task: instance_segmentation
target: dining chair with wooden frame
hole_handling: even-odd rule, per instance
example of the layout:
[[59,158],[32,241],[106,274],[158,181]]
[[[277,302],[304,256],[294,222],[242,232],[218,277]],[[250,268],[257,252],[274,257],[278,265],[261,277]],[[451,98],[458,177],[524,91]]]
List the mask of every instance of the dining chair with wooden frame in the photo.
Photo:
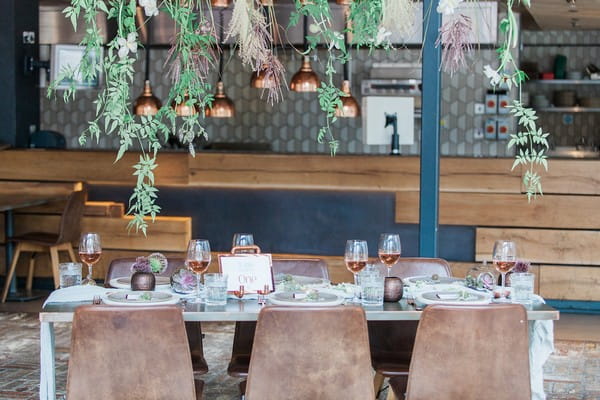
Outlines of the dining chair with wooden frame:
[[[248,374],[251,352],[255,334],[256,322],[244,321],[236,322],[232,350],[232,356],[227,371],[230,376],[238,378],[245,378]],[[328,267],[325,260],[318,258],[283,258],[272,260],[272,269],[274,275],[283,274],[312,277],[316,278],[329,279]],[[241,383],[240,388],[241,393],[244,393],[244,382]]]
[[[368,327],[373,367],[376,373],[374,379],[374,388],[376,394],[380,391],[385,378],[402,377],[405,383],[408,377],[411,355],[417,329],[418,321],[368,321]],[[439,258],[416,258],[402,258],[391,268],[390,275],[402,278],[424,275],[437,275],[442,278],[451,276],[450,267],[447,261]],[[394,395],[390,390],[388,399],[392,400]],[[395,380],[400,385],[402,378]]]
[[[478,400],[484,398],[492,398],[496,400],[531,400],[529,353],[528,324],[525,307],[518,304],[492,304],[483,306],[465,306],[431,305],[425,308],[421,316],[411,361],[406,398],[410,400],[426,400],[442,398],[446,400]],[[400,378],[391,378],[390,383],[391,388],[399,398],[403,398],[404,384]]]
[[283,399],[290,400],[323,399],[364,400],[374,397],[366,321],[364,310],[358,306],[336,307],[295,307],[267,306],[260,311],[252,350],[246,392],[246,400],[268,400]]
[[[195,375],[204,375],[210,370],[204,356],[202,327],[200,322],[186,321],[185,324],[192,360],[193,369]],[[115,278],[128,277],[132,274],[131,267],[136,260],[133,256],[126,258],[121,258],[113,259],[110,263],[105,276],[105,287],[110,287],[110,281]],[[170,276],[179,269],[186,266],[184,258],[171,257],[167,257],[167,267],[158,276]]]
[[49,252],[54,283],[54,287],[58,288],[60,283],[59,274],[59,251],[67,251],[72,262],[77,262],[73,248],[73,244],[78,242],[81,231],[81,220],[83,216],[85,207],[86,194],[86,190],[81,190],[72,192],[67,199],[65,207],[61,215],[59,229],[58,233],[36,232],[30,232],[20,235],[14,236],[7,239],[16,243],[14,255],[6,277],[6,281],[2,295],[1,302],[4,303],[7,297],[11,281],[16,269],[19,257],[23,251],[32,253],[29,263],[28,273],[26,283],[26,288],[29,292],[32,288],[35,263],[35,254],[42,252]]
[[181,309],[175,306],[117,307],[90,305],[79,307],[75,310],[72,327],[71,349],[68,367],[67,386],[67,398],[71,400],[138,399],[158,400],[163,399],[174,399],[189,400],[202,398],[203,381],[194,379],[189,348],[186,344],[186,333]]

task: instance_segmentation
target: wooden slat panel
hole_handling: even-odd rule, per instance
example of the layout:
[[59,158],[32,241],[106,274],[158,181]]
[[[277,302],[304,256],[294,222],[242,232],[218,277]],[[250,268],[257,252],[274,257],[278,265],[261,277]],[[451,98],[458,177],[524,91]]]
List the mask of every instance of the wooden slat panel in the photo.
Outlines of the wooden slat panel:
[[600,161],[588,160],[551,160],[548,172],[542,172],[542,181],[543,189],[545,194],[579,194],[600,195]]
[[[79,183],[58,183],[54,182],[50,183],[44,182],[20,181],[8,181],[0,180],[0,194],[8,195],[12,194],[29,195],[27,194],[45,195],[52,197],[68,196],[73,191],[79,187]],[[4,180],[4,176],[0,175]],[[3,153],[0,153],[0,158]]]
[[600,231],[567,231],[543,229],[514,229],[476,228],[476,261],[490,260],[494,242],[499,239],[506,239],[513,240],[517,243],[518,257],[536,263],[545,263],[575,265],[600,265]]
[[592,301],[600,301],[600,268],[596,267],[564,266],[554,266],[542,265],[540,275],[540,295],[547,299],[569,300]]
[[[84,217],[82,223],[82,231],[98,232],[101,236],[104,249],[136,249],[152,251],[185,251],[191,236],[191,217],[157,217],[154,223],[148,227],[148,237],[134,233],[128,234],[126,227],[130,219],[129,217],[120,218]],[[15,216],[15,228],[16,234],[34,231],[43,232],[57,232],[61,216],[49,215],[42,215],[24,214]]]
[[519,167],[512,171],[511,170],[513,159],[451,158],[442,158],[440,164],[440,190],[451,192],[482,192],[505,193],[521,193],[521,176]]
[[[86,201],[83,215],[88,216],[124,217],[124,203],[119,203],[106,201]],[[18,209],[15,213],[22,214],[49,214],[60,215],[64,210],[66,202],[62,201],[54,202],[43,205]]]
[[[589,196],[545,195],[529,202],[524,195],[520,194],[462,193],[441,192],[440,197],[440,224],[457,225],[561,228],[600,229],[600,198]],[[419,192],[397,192],[396,197],[396,213],[395,222],[400,223],[418,223],[419,217]]]
[[194,158],[190,158],[190,185],[199,186],[280,188],[348,190],[417,190],[419,186],[419,166],[418,159],[413,157],[382,157],[307,155],[259,155],[237,154],[206,154],[200,153]]
[[[63,181],[86,181],[92,183],[113,183],[134,184],[136,179],[133,175],[133,164],[139,160],[139,153],[127,153],[122,159],[115,163],[116,152],[87,151],[44,150],[9,150],[0,152],[0,177],[7,179]],[[187,156],[181,153],[170,153],[166,152],[159,155],[157,161],[159,165],[154,171],[157,185],[180,184],[187,184],[189,174]]]

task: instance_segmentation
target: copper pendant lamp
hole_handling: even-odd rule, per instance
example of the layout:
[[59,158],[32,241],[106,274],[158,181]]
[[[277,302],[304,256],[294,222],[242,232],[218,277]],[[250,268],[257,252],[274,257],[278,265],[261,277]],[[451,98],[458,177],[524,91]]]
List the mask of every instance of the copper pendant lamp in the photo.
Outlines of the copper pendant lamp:
[[274,83],[271,76],[267,77],[266,68],[267,66],[263,65],[259,71],[253,73],[250,84],[251,87],[261,89],[273,87]]
[[218,81],[216,87],[216,91],[215,98],[213,102],[211,107],[207,107],[205,111],[207,117],[220,118],[232,118],[235,114],[235,107],[233,101],[227,97],[224,91],[224,85],[222,81]]
[[[235,114],[235,109],[233,101],[226,96],[224,89],[224,85],[222,81],[223,71],[223,54],[221,50],[219,62],[219,71],[218,80],[216,87],[215,99],[210,107],[206,107],[205,112],[206,117],[219,118],[232,118]],[[223,38],[223,10],[221,7],[220,12],[220,30],[219,39],[222,44]]]
[[211,0],[211,6],[217,8],[226,8],[230,6],[231,0]]
[[[290,90],[298,92],[316,92],[320,85],[320,80],[318,76],[312,68],[309,55],[305,55],[303,58],[303,62],[300,69],[292,78],[290,82]],[[304,45],[305,49],[307,49],[306,37],[308,28],[308,19],[305,15],[303,21]]]
[[157,114],[162,105],[160,100],[155,96],[153,94],[149,78],[150,64],[150,44],[151,27],[148,20],[146,23],[147,33],[145,61],[145,75],[144,88],[142,94],[134,101],[133,110],[134,115],[152,116]]
[[351,86],[349,80],[343,80],[341,89],[345,96],[341,96],[340,98],[342,102],[342,107],[336,108],[335,115],[342,118],[355,118],[360,116],[361,112],[360,107],[358,103],[351,93]]
[[184,117],[193,116],[199,112],[197,104],[192,105],[186,104],[190,99],[189,95],[186,91],[182,102],[176,103],[174,99],[170,106],[174,109],[177,116]]

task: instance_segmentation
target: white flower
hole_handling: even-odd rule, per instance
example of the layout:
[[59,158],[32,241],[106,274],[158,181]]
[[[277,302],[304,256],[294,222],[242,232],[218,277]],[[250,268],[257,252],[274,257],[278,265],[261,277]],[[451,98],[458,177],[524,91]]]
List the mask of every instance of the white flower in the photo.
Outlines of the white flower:
[[375,40],[375,44],[378,46],[388,42],[388,45],[390,40],[389,37],[391,36],[392,32],[387,30],[383,27],[380,27],[378,31],[377,36]]
[[313,34],[317,34],[321,32],[321,27],[320,29],[319,25],[312,23],[314,24],[310,24],[309,28],[309,32]]
[[502,79],[500,75],[496,70],[492,69],[490,65],[486,65],[484,68],[484,73],[486,77],[490,79],[490,84],[493,86],[497,86],[500,82]]
[[121,37],[117,39],[117,43],[119,47],[118,56],[122,59],[126,57],[131,50],[132,54],[137,52],[137,33],[133,32],[130,32],[127,37],[127,39]]
[[340,44],[343,43],[344,37],[345,36],[341,33],[337,31],[334,31],[333,34],[334,37],[331,42],[329,46],[329,50],[331,50],[335,47],[336,49],[340,49]]
[[439,0],[438,6],[437,8],[437,12],[445,15],[449,15],[453,14],[456,8],[463,0]]
[[159,11],[157,7],[157,5],[156,0],[139,0],[139,5],[144,8],[145,14],[148,17],[150,17],[158,15]]

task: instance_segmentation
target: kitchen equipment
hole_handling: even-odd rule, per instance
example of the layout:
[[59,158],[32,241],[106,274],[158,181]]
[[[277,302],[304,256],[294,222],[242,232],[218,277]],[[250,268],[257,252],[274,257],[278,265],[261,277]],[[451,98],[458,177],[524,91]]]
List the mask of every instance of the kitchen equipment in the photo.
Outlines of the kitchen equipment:
[[553,102],[554,106],[559,107],[572,107],[576,105],[576,95],[575,91],[571,90],[560,90],[553,92]]

